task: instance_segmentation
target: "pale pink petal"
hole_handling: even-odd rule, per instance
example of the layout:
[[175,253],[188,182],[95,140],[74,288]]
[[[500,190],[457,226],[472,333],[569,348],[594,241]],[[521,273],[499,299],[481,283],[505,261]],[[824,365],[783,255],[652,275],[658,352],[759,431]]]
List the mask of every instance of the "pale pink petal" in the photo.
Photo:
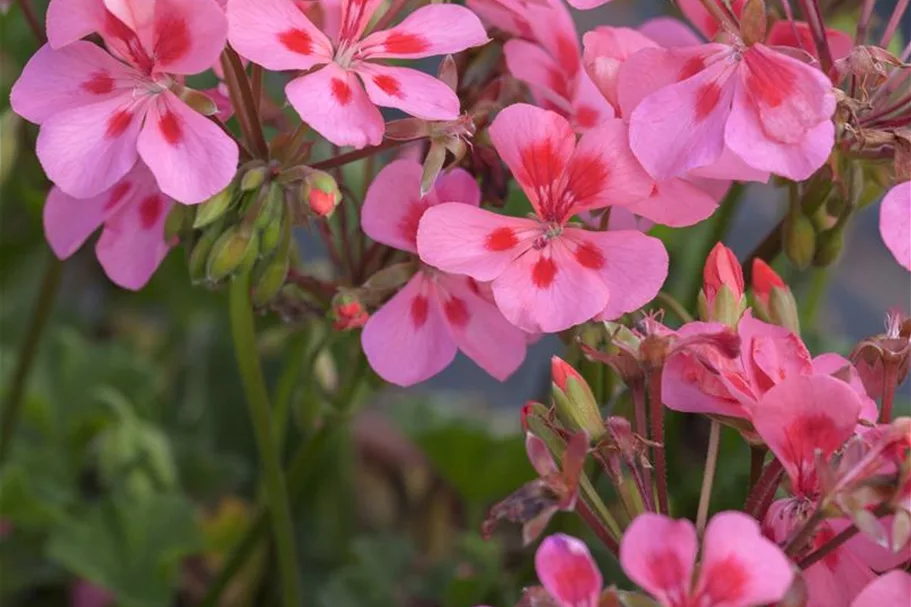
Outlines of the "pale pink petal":
[[621,119],[610,119],[582,135],[566,168],[566,188],[573,201],[568,213],[612,205],[623,205],[642,200],[653,190],[654,182],[644,170],[629,148],[628,126]]
[[740,399],[730,393],[727,386],[731,381],[724,382],[692,355],[684,352],[671,356],[666,363],[662,375],[662,401],[667,407],[676,411],[705,414],[715,414],[746,419],[750,418],[750,412]]
[[57,113],[44,121],[38,135],[36,152],[47,176],[65,192],[78,198],[89,198],[104,192],[122,178],[134,165],[138,157],[136,143],[148,103],[145,99],[135,100],[127,93],[107,100]]
[[730,110],[730,105],[737,87],[732,65],[724,57],[683,81],[664,87],[644,98],[630,116],[630,144],[636,156],[650,174],[659,181],[682,175],[690,169],[708,165],[719,159],[724,147],[724,129]]
[[756,520],[745,513],[730,511],[717,514],[708,524],[704,535],[700,571],[694,593],[708,604],[730,607],[751,607],[775,602],[781,599],[790,587],[794,576],[789,560],[777,545],[763,536]]
[[285,89],[288,99],[303,120],[332,143],[341,146],[349,145],[359,149],[369,145],[379,145],[382,141],[385,125],[380,112],[367,96],[354,73],[343,70],[336,65],[330,63],[316,71],[291,81]]
[[713,196],[685,179],[674,178],[670,180],[656,183],[650,195],[646,198],[624,207],[629,211],[658,223],[672,227],[683,227],[695,224],[711,216],[718,207],[718,202]]
[[633,29],[626,28],[601,26],[584,34],[583,41],[584,50],[583,59],[587,71],[603,95],[615,106],[619,108],[618,90],[617,90],[620,67],[631,55],[644,48],[653,48],[657,46],[651,39]]
[[558,114],[525,104],[513,104],[499,113],[489,128],[488,132],[496,150],[525,192],[539,216],[544,211],[543,206],[551,203],[550,196],[557,193],[558,185],[575,147],[575,137],[569,123]]
[[837,353],[826,353],[815,357],[812,361],[812,370],[815,375],[833,375],[849,384],[861,398],[863,404],[860,414],[860,418],[874,424],[878,418],[879,412],[876,402],[868,396],[862,380],[857,370],[851,362]]
[[568,3],[575,8],[581,10],[589,10],[610,2],[610,0],[568,0]]
[[124,95],[125,91],[132,91],[137,73],[96,45],[87,42],[77,41],[56,52],[46,45],[41,47],[30,59],[24,68],[20,77],[14,84],[10,94],[10,103],[13,110],[29,121],[40,124],[56,113]]
[[911,603],[911,574],[904,571],[897,570],[884,574],[869,584],[852,602],[851,607],[884,607],[888,605],[904,606]]
[[46,28],[49,45],[55,49],[60,49],[101,29],[105,18],[105,9],[103,3],[99,0],[51,0],[47,10],[46,21]]
[[362,80],[370,101],[379,106],[396,108],[410,115],[427,120],[453,120],[459,116],[460,102],[455,93],[444,83],[433,76],[411,68],[385,66],[371,63],[363,63],[355,69]]
[[453,4],[434,4],[419,8],[410,14],[399,24],[389,29],[371,34],[360,43],[358,48],[363,58],[418,58],[457,53],[469,48],[485,44],[489,39],[481,22],[476,15],[467,8]]
[[341,8],[340,22],[337,39],[338,45],[352,46],[359,40],[373,16],[382,3],[382,0],[340,0]]
[[766,183],[770,177],[769,171],[755,168],[747,163],[731,150],[729,146],[725,145],[720,158],[712,164],[694,169],[688,173],[686,177],[717,180],[751,181]]
[[[849,607],[856,596],[871,582],[876,578],[876,574],[847,549],[840,548],[802,572],[808,588],[809,599],[806,607]],[[828,539],[834,538],[834,531],[826,529],[827,524],[823,523],[821,532],[826,532]]]
[[616,114],[615,108],[611,104],[598,89],[587,72],[580,70],[577,74],[575,92],[572,98],[571,105],[570,120],[575,131],[582,133],[596,127],[609,120],[615,118]]
[[[816,49],[809,25],[805,22],[781,20],[775,22],[770,28],[764,43],[769,47],[782,46],[800,49],[814,56],[816,55]],[[833,60],[838,60],[848,56],[854,48],[854,42],[851,36],[839,30],[827,29],[826,36]]]
[[444,318],[433,282],[420,271],[408,283],[405,287],[371,316],[364,328],[361,339],[363,349],[369,363],[376,373],[385,380],[400,386],[409,386],[430,378],[446,368],[455,357],[456,347]]
[[745,370],[751,382],[761,393],[769,389],[775,384],[787,378],[802,375],[810,375],[813,371],[811,356],[806,347],[798,336],[786,328],[761,321],[752,317],[751,312],[747,311],[737,326],[741,341],[741,349]]
[[[213,0],[154,0],[154,18],[150,26],[151,45],[148,49],[150,56],[154,57],[156,69],[163,72],[186,75],[196,74],[207,70],[218,61],[227,39],[228,23],[224,10]],[[149,0],[118,0],[134,7],[146,5]]]
[[662,47],[669,48],[696,46],[703,42],[695,32],[683,22],[677,19],[669,17],[656,17],[645,22],[638,28],[639,32],[652,40]]
[[476,207],[480,205],[481,197],[481,192],[476,178],[467,171],[460,168],[453,168],[443,173],[438,179],[434,188],[438,202],[459,202]]
[[506,320],[496,307],[481,296],[474,280],[464,276],[440,275],[438,289],[445,318],[454,341],[462,352],[492,376],[501,381],[505,381],[518,367],[525,357],[526,345],[525,334]]
[[[704,37],[708,39],[714,39],[720,30],[720,26],[710,12],[706,9],[701,0],[678,0],[678,6],[688,21],[695,26]],[[738,17],[746,0],[735,0],[729,3],[725,3],[724,0],[714,0],[720,10],[726,4],[731,6],[736,16]]]
[[328,38],[317,28],[291,0],[229,0],[228,6],[229,38],[231,45],[244,57],[271,70],[305,70],[317,65],[331,61],[332,45]]
[[401,159],[391,162],[378,173],[368,188],[361,211],[362,227],[365,233],[373,240],[401,250],[417,253],[417,245],[416,240],[419,223],[430,202],[429,197],[421,199],[420,188],[422,168],[419,162]]
[[154,174],[162,191],[177,201],[189,204],[197,203],[207,199],[224,189],[235,175],[239,153],[236,143],[214,123],[191,109],[169,91],[160,95],[152,105],[139,138],[139,153]]
[[465,5],[489,25],[506,33],[520,37],[531,38],[532,34],[529,24],[518,11],[509,6],[507,2],[503,2],[499,0],[467,0]]
[[559,0],[530,0],[522,3],[519,9],[529,25],[530,35],[524,36],[542,45],[555,60],[567,77],[573,76],[579,71],[581,63],[578,37],[572,16],[563,2]]
[[56,256],[61,259],[66,259],[78,250],[89,236],[102,224],[107,214],[106,207],[111,197],[111,191],[105,192],[95,197],[87,199],[76,199],[66,194],[57,187],[53,187],[49,193],[43,208],[43,220],[45,235],[49,245]]
[[466,274],[480,281],[489,281],[499,276],[512,262],[515,258],[523,254],[542,233],[541,225],[531,220],[501,215],[461,203],[444,202],[427,210],[420,221],[417,236],[417,245],[422,261],[449,273]]
[[512,76],[528,84],[539,104],[549,103],[563,112],[569,111],[570,99],[573,95],[571,77],[567,75],[542,46],[525,40],[511,39],[504,44],[503,50],[507,67]]
[[603,583],[602,576],[587,547],[582,541],[564,534],[554,534],[544,539],[535,554],[535,567],[539,581],[560,607],[597,607],[599,601]]
[[546,443],[540,438],[527,431],[525,443],[526,453],[530,462],[537,473],[542,478],[552,474],[557,474],[559,471]]
[[862,404],[860,399],[850,386],[840,380],[826,376],[799,376],[786,379],[769,390],[755,406],[752,415],[752,421],[758,433],[780,461],[791,479],[794,490],[798,495],[816,491],[815,452],[819,449],[825,458],[842,446],[855,430]]
[[667,275],[668,267],[668,255],[661,241],[637,231],[612,231],[602,232],[586,231],[574,228],[564,228],[564,237],[576,260],[584,266],[598,273],[608,287],[609,297],[606,307],[600,310],[599,319],[614,319],[625,313],[636,310],[650,301],[656,296]]
[[[845,544],[845,549],[849,551],[863,563],[874,571],[881,572],[899,567],[911,561],[911,543],[908,543],[894,551],[892,546],[884,546],[877,543],[864,533],[858,533]],[[840,533],[854,524],[848,518],[831,520],[832,532]],[[891,537],[895,517],[890,515],[879,519],[887,533],[887,537]]]
[[644,513],[634,519],[623,535],[619,554],[621,566],[629,578],[664,605],[675,605],[688,595],[698,547],[695,527],[687,520],[676,521],[658,514]]
[[900,265],[911,271],[911,181],[907,181],[894,186],[884,197],[881,204],[879,224],[880,233],[884,243]]
[[589,320],[608,305],[610,292],[601,273],[594,268],[593,258],[600,254],[596,251],[578,252],[576,244],[563,237],[552,238],[543,249],[529,249],[509,265],[491,284],[497,307],[509,321],[524,331],[535,333],[552,333],[561,331]]

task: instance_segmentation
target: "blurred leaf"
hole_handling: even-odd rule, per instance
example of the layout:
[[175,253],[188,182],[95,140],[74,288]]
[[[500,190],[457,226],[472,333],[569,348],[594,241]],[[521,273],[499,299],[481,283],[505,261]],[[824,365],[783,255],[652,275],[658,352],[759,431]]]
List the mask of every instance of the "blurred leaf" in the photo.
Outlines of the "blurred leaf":
[[353,563],[342,568],[332,576],[319,596],[319,606],[324,607],[381,607],[403,604],[403,598],[412,596],[410,591],[415,581],[407,576],[415,553],[408,541],[400,537],[391,536],[360,537],[353,542],[352,549]]

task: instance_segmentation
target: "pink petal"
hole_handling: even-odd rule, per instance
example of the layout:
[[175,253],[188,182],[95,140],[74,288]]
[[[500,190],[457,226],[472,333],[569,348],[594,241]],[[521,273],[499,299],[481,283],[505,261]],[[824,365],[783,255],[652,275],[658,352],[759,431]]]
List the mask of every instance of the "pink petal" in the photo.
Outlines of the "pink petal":
[[[217,61],[227,41],[228,23],[224,10],[213,0],[154,0],[154,20],[149,24],[151,43],[150,56],[154,57],[156,70],[174,74],[190,75],[206,71]],[[119,0],[133,7],[144,5],[149,0]],[[137,30],[141,40],[143,35]]]
[[833,375],[838,374],[838,378],[850,385],[861,399],[863,404],[860,414],[860,418],[874,424],[878,418],[879,412],[876,402],[868,396],[862,380],[857,370],[851,362],[837,353],[826,353],[815,357],[812,361],[812,370],[814,375]]
[[382,0],[340,0],[341,6],[341,19],[338,34],[338,43],[349,47],[358,41],[378,8],[382,4]]
[[739,399],[731,394],[727,387],[728,382],[723,382],[710,371],[698,360],[688,353],[683,352],[673,356],[666,362],[662,376],[662,395],[664,404],[669,408],[678,411],[692,413],[725,415],[731,417],[749,419],[750,412]]
[[588,549],[582,541],[564,534],[554,534],[544,539],[535,554],[535,566],[538,577],[544,587],[560,607],[598,607],[603,582],[601,574]]
[[[858,533],[845,544],[845,549],[849,551],[867,566],[875,571],[882,572],[899,567],[911,561],[911,543],[906,543],[903,547],[899,546],[893,552],[893,547],[880,545],[864,533]],[[853,524],[848,518],[831,520],[832,531],[838,534]],[[880,519],[887,533],[887,537],[891,537],[895,517],[890,515]]]
[[880,232],[884,243],[900,265],[911,271],[911,180],[893,186],[882,200],[879,223]]
[[695,527],[687,520],[675,521],[659,514],[645,513],[636,517],[624,533],[620,548],[620,563],[628,577],[664,605],[676,605],[684,597],[688,595],[697,553],[697,539]]
[[575,92],[572,99],[572,108],[570,114],[570,118],[573,128],[577,132],[583,133],[602,124],[616,117],[616,112],[613,106],[600,92],[587,72],[580,70],[577,74]]
[[560,472],[545,442],[540,438],[527,431],[525,441],[526,453],[531,464],[539,476],[543,478]]
[[668,255],[661,241],[637,231],[611,231],[603,232],[585,231],[573,228],[564,228],[564,236],[567,241],[572,241],[574,254],[579,262],[598,273],[608,287],[609,295],[607,305],[600,310],[599,319],[614,319],[625,313],[637,310],[655,297],[667,277],[668,265]]
[[574,76],[580,69],[580,51],[578,36],[572,16],[564,4],[557,0],[531,0],[522,3],[518,9],[527,21],[530,29],[530,35],[522,35],[544,47],[555,60],[567,76]]
[[567,0],[570,5],[577,9],[582,10],[589,10],[610,2],[610,0]]
[[371,316],[364,328],[361,338],[363,350],[372,368],[385,380],[400,386],[409,386],[426,380],[440,372],[451,363],[456,353],[456,347],[444,318],[433,282],[420,271],[409,281],[405,287]]
[[457,53],[466,49],[485,44],[489,39],[483,26],[478,17],[467,8],[453,4],[434,4],[419,8],[410,14],[400,23],[392,28],[371,34],[364,39],[358,47],[363,58],[418,58]]
[[503,50],[507,67],[512,76],[528,84],[535,95],[536,100],[543,106],[548,102],[564,113],[569,110],[570,99],[573,94],[571,76],[567,75],[546,50],[540,45],[522,39],[510,39],[504,45]]
[[548,333],[559,332],[589,320],[608,305],[610,291],[601,273],[593,267],[596,262],[603,263],[599,252],[587,247],[582,250],[565,236],[551,239],[543,249],[530,249],[515,260],[493,281],[491,285],[497,306],[509,321],[524,331]]
[[236,143],[215,124],[189,107],[169,91],[160,95],[152,105],[139,139],[139,153],[156,177],[162,192],[180,202],[191,204],[205,200],[224,189],[233,178],[236,172],[239,152]]
[[529,24],[516,10],[508,6],[508,2],[503,2],[499,0],[467,0],[466,5],[487,24],[506,33],[516,36],[530,38],[532,36]]
[[646,97],[630,115],[630,142],[633,152],[651,176],[660,181],[681,175],[691,169],[711,164],[720,157],[724,146],[724,126],[730,112],[730,104],[736,88],[736,80],[729,77],[734,73],[730,64],[723,58],[679,83],[664,87]]
[[316,71],[292,80],[285,89],[288,99],[303,120],[332,143],[341,146],[349,145],[359,149],[369,145],[379,145],[382,141],[385,125],[380,112],[367,96],[354,73],[343,70],[334,63],[330,63]]
[[703,42],[692,29],[680,20],[669,17],[656,17],[645,22],[638,28],[639,32],[652,40],[662,47],[667,48],[673,48],[699,45]]
[[842,446],[853,433],[858,421],[862,403],[856,393],[844,382],[828,376],[798,376],[789,378],[770,389],[755,406],[753,412],[753,423],[758,433],[780,461],[791,479],[795,491],[798,495],[816,491],[815,452],[819,449],[826,458]]
[[513,104],[499,113],[489,128],[488,132],[496,150],[521,186],[539,215],[544,211],[543,206],[552,203],[547,198],[557,187],[575,147],[575,137],[569,123],[558,114],[525,104]]
[[531,220],[500,215],[486,210],[459,203],[444,202],[427,210],[420,221],[417,236],[418,252],[425,263],[452,274],[466,274],[480,281],[489,281],[499,276],[517,257],[524,254],[541,232],[540,224]]
[[851,607],[884,607],[888,605],[908,605],[911,601],[911,574],[904,571],[896,570],[885,574],[870,583],[852,602]]
[[410,115],[427,120],[453,120],[459,116],[460,102],[455,93],[444,83],[433,76],[417,70],[403,67],[392,67],[369,63],[363,63],[355,69],[363,82],[367,95],[372,103],[379,106],[396,108]]
[[66,194],[57,187],[53,187],[48,194],[43,210],[43,220],[46,239],[55,255],[62,260],[70,257],[103,222],[107,214],[105,208],[111,197],[111,191],[105,192],[93,198],[85,199],[76,199]]
[[[803,571],[803,576],[808,588],[809,596],[807,607],[849,607],[856,596],[870,583],[877,578],[875,573],[848,550],[842,548],[836,550],[825,558]],[[829,531],[829,538],[834,537],[834,532]],[[823,530],[827,524],[822,525]]]
[[760,394],[786,378],[802,375],[809,375],[813,373],[811,355],[798,336],[785,328],[758,320],[752,317],[751,312],[747,311],[738,325],[738,332],[740,336],[742,357],[747,376]]
[[291,0],[230,0],[228,4],[229,39],[232,46],[244,57],[270,70],[305,70],[317,65],[331,61],[333,49],[330,41],[304,14]]
[[794,576],[789,560],[777,545],[763,536],[755,519],[741,512],[728,511],[717,514],[709,523],[705,532],[700,570],[694,594],[711,605],[731,607],[745,607],[773,603],[781,599],[790,587]]
[[38,135],[36,152],[47,176],[65,192],[78,198],[90,198],[107,190],[123,177],[134,165],[137,158],[136,143],[148,103],[146,99],[134,100],[128,92],[117,97],[57,113],[44,121]]
[[96,45],[79,40],[56,52],[47,45],[43,46],[31,57],[18,80],[14,83],[10,96],[10,103],[14,111],[31,122],[40,124],[56,113],[122,96],[126,90],[132,91],[136,79],[139,75]]
[[685,179],[674,178],[670,180],[656,183],[652,191],[651,195],[635,203],[624,206],[627,210],[658,223],[672,227],[683,227],[693,225],[711,216],[718,207],[718,201],[711,195]]
[[754,181],[766,184],[771,175],[768,171],[755,168],[746,162],[733,152],[729,146],[725,145],[720,157],[712,164],[694,169],[686,175],[690,178],[696,178],[718,180]]
[[654,48],[658,45],[642,34],[630,28],[600,26],[586,33],[583,38],[584,53],[583,60],[589,73],[601,92],[612,104],[619,107],[617,88],[620,67],[631,55],[644,48]]
[[46,21],[46,26],[48,41],[51,47],[55,49],[60,49],[101,29],[105,18],[105,9],[103,3],[99,0],[51,0],[47,10]]
[[517,369],[524,359],[526,348],[525,334],[507,321],[495,306],[480,296],[476,284],[472,279],[463,276],[439,275],[438,286],[445,319],[449,326],[452,337],[462,352],[496,379],[504,381]]
[[365,233],[372,239],[388,246],[417,254],[417,233],[420,220],[431,203],[431,197],[420,198],[420,187],[422,167],[418,162],[404,159],[391,162],[378,173],[368,188],[361,211],[362,227]]
[[[809,25],[805,22],[781,20],[775,22],[771,27],[766,37],[765,44],[771,47],[778,46],[785,46],[800,49],[814,56],[816,55],[816,49]],[[848,56],[853,49],[854,45],[852,37],[845,33],[837,30],[827,29],[826,35],[833,60],[838,60]]]
[[471,205],[476,207],[480,205],[481,197],[480,188],[475,177],[465,170],[460,168],[454,168],[442,174],[438,179],[435,185],[436,198],[441,202],[458,202]]

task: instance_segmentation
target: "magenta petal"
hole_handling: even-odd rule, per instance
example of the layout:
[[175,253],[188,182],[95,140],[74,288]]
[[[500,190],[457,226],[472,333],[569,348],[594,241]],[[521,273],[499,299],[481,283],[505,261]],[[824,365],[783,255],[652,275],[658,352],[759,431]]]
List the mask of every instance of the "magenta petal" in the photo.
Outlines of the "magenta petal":
[[419,222],[429,205],[429,197],[422,199],[420,195],[420,187],[422,168],[416,161],[401,159],[392,162],[383,168],[372,181],[367,191],[361,211],[362,227],[365,233],[375,241],[400,250],[417,253],[416,239]]
[[665,606],[674,605],[689,593],[698,547],[695,527],[688,520],[675,521],[659,514],[645,513],[636,517],[625,531],[620,548],[620,562],[626,575]]
[[897,570],[886,573],[869,584],[855,599],[851,604],[851,607],[884,607],[888,605],[906,605],[911,604],[911,574],[904,571]]
[[[187,75],[196,74],[207,70],[218,61],[227,41],[228,21],[223,8],[214,0],[154,0],[154,19],[150,28],[151,45],[150,56],[155,58],[156,68],[167,73]],[[133,6],[147,3],[149,0],[127,0]]]
[[484,44],[489,40],[482,24],[476,15],[469,9],[453,4],[433,4],[419,8],[410,14],[397,25],[389,29],[373,33],[366,37],[358,47],[364,58],[418,58],[457,53],[466,49]]
[[97,31],[101,30],[105,17],[105,8],[101,0],[51,0],[47,10],[46,21],[46,26],[48,41],[51,47],[55,49],[60,49]]
[[268,69],[277,71],[298,69],[303,70],[331,61],[333,49],[330,41],[304,14],[292,0],[229,0],[228,7],[229,37],[232,46],[244,57]]
[[881,204],[879,226],[882,239],[899,264],[911,272],[911,181],[907,181],[894,186],[886,195]]
[[76,199],[66,194],[57,187],[53,187],[49,193],[43,208],[43,220],[46,239],[55,255],[61,259],[66,259],[78,250],[89,236],[103,223],[107,214],[105,208],[111,197],[110,190],[90,199]]
[[544,539],[535,554],[535,566],[538,577],[544,587],[560,607],[597,607],[599,601],[603,583],[602,577],[587,547],[580,540],[564,534],[554,534]]

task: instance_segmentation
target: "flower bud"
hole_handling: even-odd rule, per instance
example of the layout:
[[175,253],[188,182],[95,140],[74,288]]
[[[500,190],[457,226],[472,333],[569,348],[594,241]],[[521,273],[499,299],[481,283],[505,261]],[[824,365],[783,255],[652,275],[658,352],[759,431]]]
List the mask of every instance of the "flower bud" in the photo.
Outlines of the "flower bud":
[[799,319],[796,301],[789,287],[775,271],[764,261],[757,258],[753,264],[752,284],[755,302],[755,311],[761,320],[784,327],[796,334],[800,334]]
[[[257,238],[255,233],[242,225],[240,226],[233,226],[223,233],[213,245],[207,264],[207,276],[210,281],[216,282],[225,278],[237,270],[243,265],[253,263],[257,254]],[[252,261],[248,259],[252,255]]]
[[196,207],[196,216],[193,223],[193,227],[198,229],[206,226],[221,218],[231,207],[234,200],[234,195],[233,186],[229,186]]
[[254,275],[252,295],[252,301],[254,305],[258,307],[263,306],[273,299],[281,289],[285,282],[289,268],[289,259],[287,255],[277,255],[260,271],[255,271]]
[[767,16],[765,4],[763,0],[747,0],[744,4],[740,16],[741,34],[744,41],[748,46],[765,40],[767,25]]
[[207,228],[202,234],[194,245],[189,257],[188,264],[188,268],[191,280],[195,285],[207,280],[207,269],[208,258],[214,244],[221,233],[221,224],[215,224]]
[[198,113],[204,116],[213,116],[219,112],[218,104],[204,93],[187,87],[179,86],[175,91],[180,99]]
[[252,191],[257,189],[262,186],[269,171],[268,167],[264,165],[257,165],[247,170],[242,176],[240,184],[240,189],[244,191]]
[[340,331],[356,329],[364,326],[368,320],[369,316],[363,305],[355,296],[345,293],[339,293],[332,299],[330,317],[333,321],[333,327]]
[[741,266],[733,252],[719,241],[713,248],[707,258],[703,271],[704,283],[703,289],[699,296],[699,309],[703,319],[720,322],[731,325],[736,325],[739,320],[745,306],[744,295],[744,281]]
[[839,222],[836,226],[823,232],[819,235],[817,247],[812,262],[814,266],[823,268],[832,264],[837,261],[844,247],[845,239],[844,226],[847,224]]
[[330,217],[342,199],[342,195],[334,178],[324,171],[312,170],[303,182],[301,192],[303,199],[314,214],[321,217]]
[[786,287],[782,288],[774,287],[771,292],[769,300],[768,315],[768,321],[774,324],[784,327],[796,335],[800,335],[800,324],[796,301],[790,289]]
[[816,232],[811,220],[802,214],[792,214],[786,221],[783,227],[783,237],[784,251],[788,258],[800,269],[805,269],[810,265],[816,250]]
[[429,149],[423,164],[420,192],[422,197],[427,195],[433,188],[439,175],[442,170],[446,156],[446,148],[440,142],[432,142]]
[[789,288],[780,276],[763,260],[759,258],[753,259],[752,274],[752,286],[756,300],[766,307],[768,307],[771,290],[776,287],[785,289]]
[[552,392],[558,412],[573,428],[585,431],[587,435],[597,441],[605,432],[603,421],[597,402],[590,388],[580,374],[567,363],[558,357],[554,356],[551,361],[552,375]]
[[175,204],[171,208],[165,221],[164,230],[164,241],[169,242],[179,238],[182,233],[189,230],[193,212],[192,208],[182,204]]

